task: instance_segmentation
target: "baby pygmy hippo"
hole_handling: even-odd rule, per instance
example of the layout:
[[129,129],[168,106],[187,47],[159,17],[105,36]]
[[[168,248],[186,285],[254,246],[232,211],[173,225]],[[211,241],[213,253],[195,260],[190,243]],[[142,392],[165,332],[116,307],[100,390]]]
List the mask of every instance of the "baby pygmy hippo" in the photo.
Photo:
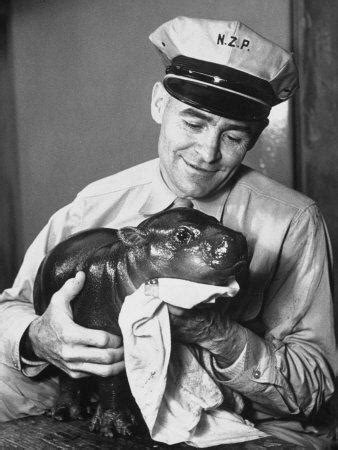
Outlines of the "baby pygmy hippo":
[[[82,292],[72,301],[74,321],[84,327],[95,329],[101,329],[114,334],[121,334],[118,324],[118,317],[124,298],[132,293],[143,283],[154,278],[178,278],[212,285],[227,286],[229,277],[235,276],[238,282],[245,277],[247,262],[247,250],[246,241],[243,235],[223,226],[214,218],[194,209],[178,208],[161,212],[148,218],[136,227],[128,227],[118,230],[106,228],[91,229],[76,234],[57,245],[42,261],[35,281],[34,292],[34,304],[37,314],[43,314],[47,307],[54,292],[60,289],[67,279],[75,276],[77,271],[85,271],[86,279]],[[98,394],[99,402],[92,420],[91,429],[97,429],[106,436],[111,436],[117,433],[128,436],[134,433],[138,423],[142,423],[133,400],[125,375],[118,375],[105,378],[93,377],[89,380],[75,380],[62,373],[60,377],[61,394],[53,411],[54,417],[60,420],[79,418],[83,415],[90,397],[89,384]]]

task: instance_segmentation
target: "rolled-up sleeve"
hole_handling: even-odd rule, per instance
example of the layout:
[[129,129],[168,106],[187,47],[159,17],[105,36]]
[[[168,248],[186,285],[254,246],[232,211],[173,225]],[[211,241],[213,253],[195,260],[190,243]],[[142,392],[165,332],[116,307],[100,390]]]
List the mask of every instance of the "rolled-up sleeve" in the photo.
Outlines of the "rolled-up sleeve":
[[[71,204],[63,208],[53,215],[47,224],[39,234],[27,251],[21,267],[12,287],[4,291],[0,296],[0,361],[8,366],[22,370],[19,351],[19,346],[22,335],[31,322],[36,318],[33,305],[33,289],[35,276],[41,261],[49,250],[66,237],[78,230],[82,219],[81,201],[78,199]],[[43,363],[40,367],[36,366],[34,375],[45,367],[47,363]]]
[[333,392],[332,368],[334,361],[335,344],[331,285],[332,281],[330,249],[329,240],[324,222],[316,206],[311,205],[298,213],[294,218],[281,245],[277,263],[272,277],[265,289],[261,320],[266,331],[260,337],[247,327],[247,343],[242,371],[229,379],[227,369],[218,368],[216,361],[212,361],[215,375],[222,384],[236,391],[251,400],[254,411],[278,418],[299,414],[306,416],[317,412],[324,401],[328,399]]

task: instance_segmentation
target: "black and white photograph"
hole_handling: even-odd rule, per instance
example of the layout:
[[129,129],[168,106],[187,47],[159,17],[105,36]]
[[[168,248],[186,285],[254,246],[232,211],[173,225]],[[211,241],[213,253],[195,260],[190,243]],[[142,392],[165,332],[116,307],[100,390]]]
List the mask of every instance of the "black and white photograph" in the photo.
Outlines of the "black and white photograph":
[[338,298],[334,288],[338,281],[338,1],[329,0],[0,0],[0,449],[49,449],[180,450],[194,448],[221,450],[242,449],[338,449],[338,364],[337,339]]

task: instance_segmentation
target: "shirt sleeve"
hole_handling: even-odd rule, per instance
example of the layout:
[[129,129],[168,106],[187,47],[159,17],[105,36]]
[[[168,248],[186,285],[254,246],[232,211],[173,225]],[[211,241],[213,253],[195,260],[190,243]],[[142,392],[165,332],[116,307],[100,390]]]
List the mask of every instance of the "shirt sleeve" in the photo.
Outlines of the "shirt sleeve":
[[265,291],[261,320],[266,331],[263,335],[259,336],[247,328],[247,346],[245,352],[243,369],[230,378],[227,369],[221,369],[213,359],[212,363],[215,375],[222,384],[236,391],[251,400],[255,418],[262,418],[266,416],[280,418],[298,414],[307,416],[318,411],[324,401],[328,399],[333,392],[332,366],[334,362],[335,345],[331,286],[332,282],[330,244],[325,224],[316,206],[312,204],[294,218],[281,246],[277,267]]
[[46,367],[46,362],[38,364],[34,363],[34,368],[27,369],[27,363],[22,366],[19,351],[19,346],[22,335],[31,322],[37,317],[34,311],[33,302],[33,289],[35,276],[39,266],[46,253],[58,243],[74,232],[78,230],[82,217],[81,201],[78,199],[71,204],[63,208],[53,215],[47,224],[39,234],[27,251],[20,269],[12,287],[4,291],[0,296],[0,361],[8,366],[20,370],[24,369],[25,373],[30,376],[34,376]]
[[229,366],[221,369],[218,366],[216,370],[221,371],[223,380],[229,380],[233,379],[238,376],[240,376],[243,372],[245,367],[245,363],[247,356],[247,343],[239,356],[235,362]]

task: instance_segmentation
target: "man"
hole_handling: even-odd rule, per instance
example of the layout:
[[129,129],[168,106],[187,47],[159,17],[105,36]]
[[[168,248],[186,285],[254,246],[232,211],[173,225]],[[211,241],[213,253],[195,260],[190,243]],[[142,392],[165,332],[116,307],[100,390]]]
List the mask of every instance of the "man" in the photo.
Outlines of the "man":
[[236,300],[227,315],[192,313],[184,314],[180,309],[172,309],[172,326],[175,339],[194,344],[208,360],[219,384],[240,394],[244,401],[243,415],[264,431],[309,448],[324,448],[330,437],[327,419],[321,424],[317,415],[333,391],[331,367],[334,349],[329,242],[324,222],[314,202],[308,198],[271,180],[241,164],[246,152],[250,150],[267,124],[271,107],[291,96],[297,88],[297,72],[291,55],[239,22],[213,21],[180,17],[163,25],[149,37],[161,54],[167,67],[164,82],[155,84],[152,99],[152,117],[161,127],[158,146],[159,158],[94,183],[82,191],[73,202],[55,214],[30,247],[13,287],[4,292],[1,298],[0,321],[1,390],[4,394],[0,404],[0,420],[7,420],[29,414],[39,414],[52,405],[57,391],[57,382],[42,371],[51,363],[75,378],[92,374],[107,376],[123,371],[123,349],[119,338],[102,331],[85,329],[73,323],[69,304],[84,284],[84,274],[80,273],[57,292],[43,316],[36,318],[32,306],[32,287],[37,269],[46,252],[70,234],[86,228],[105,226],[117,228],[127,225],[136,225],[147,216],[172,206],[176,198],[190,199],[194,207],[216,217],[225,225],[242,232],[248,240],[250,263],[250,280],[247,292]]

